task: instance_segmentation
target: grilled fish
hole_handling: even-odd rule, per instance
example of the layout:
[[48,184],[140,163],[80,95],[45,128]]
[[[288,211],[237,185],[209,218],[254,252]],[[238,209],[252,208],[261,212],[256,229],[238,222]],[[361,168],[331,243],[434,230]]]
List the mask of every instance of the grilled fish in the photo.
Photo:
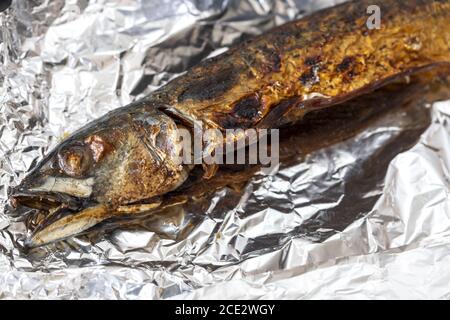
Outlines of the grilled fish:
[[[11,203],[46,211],[47,215],[26,243],[30,246],[38,246],[80,233],[108,218],[133,215],[153,210],[161,205],[163,196],[181,187],[195,166],[176,162],[181,151],[179,134],[182,129],[193,131],[196,125],[221,131],[240,128],[277,128],[298,122],[307,114],[316,110],[337,105],[377,89],[399,78],[434,68],[446,73],[450,65],[450,0],[388,0],[382,1],[362,0],[349,2],[317,12],[302,19],[288,23],[233,47],[225,53],[204,61],[140,101],[113,111],[75,132],[50,152],[23,180],[19,186],[11,190]],[[378,5],[381,13],[381,24],[379,29],[368,28],[366,11],[369,5]],[[204,179],[213,177],[218,166],[204,164]],[[205,148],[211,148],[224,141],[211,140]]]

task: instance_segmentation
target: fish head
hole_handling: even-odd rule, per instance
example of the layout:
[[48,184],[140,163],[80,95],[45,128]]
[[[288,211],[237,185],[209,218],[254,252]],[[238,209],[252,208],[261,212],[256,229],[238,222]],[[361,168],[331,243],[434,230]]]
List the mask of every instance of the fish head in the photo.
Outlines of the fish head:
[[47,206],[51,203],[86,200],[99,203],[107,203],[112,205],[125,204],[143,200],[162,194],[174,189],[186,179],[187,169],[180,162],[181,146],[178,140],[178,127],[172,119],[159,111],[143,109],[110,114],[78,131],[55,147],[22,182],[13,192],[12,196],[17,202],[35,207],[43,207],[45,204],[35,204],[40,198]]
[[[91,223],[92,225],[92,215],[106,217],[115,216],[117,208],[138,203],[148,203],[159,196],[175,189],[184,182],[189,173],[189,166],[182,165],[180,161],[181,150],[178,133],[179,127],[172,118],[157,109],[146,106],[140,107],[132,106],[114,111],[74,133],[54,148],[23,180],[10,194],[11,203],[16,207],[20,205],[48,211],[63,209],[65,215],[75,216],[79,213],[89,211]],[[101,214],[91,208],[102,208]],[[76,233],[72,230],[69,235]],[[68,235],[65,231],[64,238]]]

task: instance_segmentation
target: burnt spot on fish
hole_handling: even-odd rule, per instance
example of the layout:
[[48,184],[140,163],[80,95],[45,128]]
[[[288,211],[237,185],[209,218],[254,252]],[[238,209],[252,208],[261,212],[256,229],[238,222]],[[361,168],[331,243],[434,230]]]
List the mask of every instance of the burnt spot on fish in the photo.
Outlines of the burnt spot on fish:
[[321,58],[318,54],[317,56],[310,56],[305,59],[303,63],[307,70],[303,72],[298,79],[299,79],[300,83],[305,86],[310,86],[315,84],[319,82],[318,71],[320,69],[321,65]]
[[262,108],[261,102],[257,94],[253,94],[245,97],[236,103],[233,108],[232,114],[234,117],[241,118],[248,120],[253,120],[259,116]]
[[321,60],[321,57],[319,56],[310,56],[312,57],[307,57],[304,62],[304,65],[307,66],[314,66],[320,64]]
[[341,63],[338,64],[336,68],[336,71],[340,73],[349,70],[355,63],[356,62],[355,57],[351,56],[348,56],[344,58]]
[[344,58],[340,64],[336,67],[336,71],[343,77],[343,82],[348,82],[352,81],[354,77],[359,75],[360,74],[365,71],[365,66],[364,61],[366,59],[362,56],[357,55],[359,56],[349,56]]
[[315,84],[319,82],[319,78],[317,74],[318,72],[318,68],[317,66],[313,66],[306,71],[299,77],[299,81],[305,86],[310,86]]
[[211,72],[195,79],[189,85],[182,93],[178,95],[178,101],[182,102],[190,99],[194,101],[203,101],[213,99],[222,95],[236,83],[238,76],[238,72],[232,67],[228,67],[224,68],[221,68],[217,70],[211,70]]
[[264,106],[260,99],[259,95],[255,93],[244,97],[235,103],[230,113],[215,113],[215,117],[219,125],[224,129],[244,129],[249,128],[255,125],[260,119],[263,112]]
[[215,116],[216,119],[221,128],[226,129],[245,129],[249,128],[253,126],[254,122],[249,120],[235,117],[231,114],[228,114],[216,113]]

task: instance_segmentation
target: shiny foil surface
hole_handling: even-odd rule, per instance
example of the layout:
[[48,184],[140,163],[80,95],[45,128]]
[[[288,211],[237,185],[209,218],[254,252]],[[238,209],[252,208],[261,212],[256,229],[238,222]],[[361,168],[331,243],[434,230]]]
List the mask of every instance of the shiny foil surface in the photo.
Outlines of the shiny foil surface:
[[314,11],[343,1],[290,0],[280,1],[256,0],[235,1],[217,0],[113,0],[57,0],[13,1],[13,5],[0,15],[1,30],[0,97],[0,299],[57,299],[331,299],[450,298],[450,101],[441,101],[429,106],[419,99],[406,108],[381,114],[365,128],[344,141],[315,150],[288,163],[283,163],[274,175],[255,174],[242,188],[223,187],[200,205],[185,205],[156,219],[149,217],[126,223],[113,222],[84,235],[33,250],[25,250],[23,244],[27,234],[28,213],[24,210],[13,215],[7,204],[7,189],[16,185],[44,154],[69,133],[106,112],[140,98],[172,79],[200,60],[224,51],[233,43]]

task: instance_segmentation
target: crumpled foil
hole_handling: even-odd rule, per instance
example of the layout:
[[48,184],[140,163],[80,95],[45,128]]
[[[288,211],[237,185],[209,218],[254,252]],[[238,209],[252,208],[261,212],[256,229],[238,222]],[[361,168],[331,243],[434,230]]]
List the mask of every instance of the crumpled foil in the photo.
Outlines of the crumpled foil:
[[106,1],[102,0],[34,1],[17,0],[1,15],[0,116],[0,298],[119,299],[215,298],[220,299],[323,299],[450,298],[450,183],[450,101],[437,102],[430,107],[418,101],[413,107],[416,112],[394,111],[381,116],[362,131],[345,141],[322,148],[281,167],[275,175],[256,174],[242,190],[223,188],[216,192],[204,208],[186,208],[160,224],[168,235],[181,228],[188,216],[202,217],[181,240],[163,236],[142,222],[140,228],[118,227],[65,241],[29,252],[23,250],[23,240],[27,232],[23,218],[12,216],[7,212],[7,188],[18,184],[23,176],[64,136],[108,111],[140,98],[172,79],[200,60],[224,51],[231,44],[308,13],[342,1],[322,0],[244,0]]

